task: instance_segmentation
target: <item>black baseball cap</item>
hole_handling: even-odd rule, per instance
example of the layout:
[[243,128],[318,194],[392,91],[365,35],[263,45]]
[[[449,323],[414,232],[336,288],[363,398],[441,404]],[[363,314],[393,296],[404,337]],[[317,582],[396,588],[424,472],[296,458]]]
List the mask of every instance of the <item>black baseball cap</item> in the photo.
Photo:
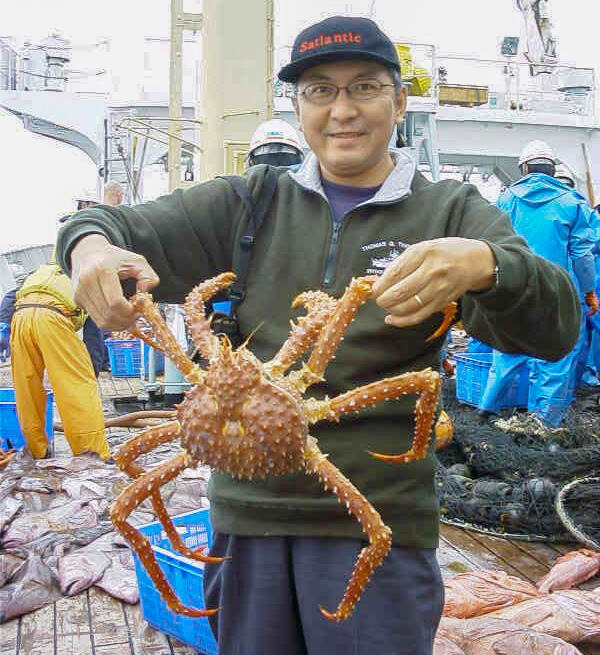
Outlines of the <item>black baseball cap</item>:
[[290,63],[283,67],[277,75],[282,82],[296,82],[304,71],[314,66],[334,60],[344,60],[365,59],[377,61],[387,67],[395,68],[400,73],[400,64],[396,49],[391,41],[372,20],[366,18],[343,16],[334,16],[308,27],[298,34],[293,44]]

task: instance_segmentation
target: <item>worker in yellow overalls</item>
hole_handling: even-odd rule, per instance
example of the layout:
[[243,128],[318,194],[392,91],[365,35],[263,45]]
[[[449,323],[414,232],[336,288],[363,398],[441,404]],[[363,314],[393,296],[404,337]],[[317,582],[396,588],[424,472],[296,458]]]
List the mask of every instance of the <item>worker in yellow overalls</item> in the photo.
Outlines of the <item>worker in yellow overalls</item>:
[[12,321],[10,344],[13,381],[19,423],[30,451],[35,458],[44,458],[48,447],[48,440],[44,430],[46,399],[43,384],[43,375],[46,368],[67,439],[74,455],[93,451],[105,460],[111,456],[105,434],[100,394],[89,353],[76,333],[83,325],[87,315],[74,302],[70,279],[56,264],[41,266],[27,278],[17,294],[16,307]]

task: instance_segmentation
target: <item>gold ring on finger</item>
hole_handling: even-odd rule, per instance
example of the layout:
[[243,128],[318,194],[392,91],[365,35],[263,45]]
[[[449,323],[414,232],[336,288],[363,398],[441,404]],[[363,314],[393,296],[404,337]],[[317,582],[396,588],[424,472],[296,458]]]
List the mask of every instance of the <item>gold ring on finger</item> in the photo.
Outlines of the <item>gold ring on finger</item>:
[[419,295],[420,294],[415,294],[414,297],[420,307],[424,307],[424,302]]

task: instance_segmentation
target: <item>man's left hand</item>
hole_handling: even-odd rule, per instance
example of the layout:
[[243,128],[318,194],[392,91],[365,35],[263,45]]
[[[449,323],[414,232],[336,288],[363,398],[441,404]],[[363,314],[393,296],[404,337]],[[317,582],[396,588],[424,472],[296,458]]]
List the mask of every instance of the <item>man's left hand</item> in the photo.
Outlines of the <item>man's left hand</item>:
[[421,242],[411,246],[392,262],[388,266],[373,288],[373,297],[379,306],[388,312],[385,323],[399,328],[419,324],[434,313],[442,311],[451,302],[456,300],[469,291],[482,291],[494,285],[495,258],[490,247],[484,241],[454,237],[450,237]]

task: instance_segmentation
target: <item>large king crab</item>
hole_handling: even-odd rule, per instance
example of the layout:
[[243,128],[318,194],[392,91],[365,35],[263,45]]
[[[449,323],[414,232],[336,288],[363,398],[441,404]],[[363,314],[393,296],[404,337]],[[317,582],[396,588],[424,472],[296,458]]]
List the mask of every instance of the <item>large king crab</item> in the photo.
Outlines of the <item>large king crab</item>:
[[[302,469],[318,476],[326,489],[330,489],[357,519],[370,540],[360,553],[347,588],[335,612],[321,611],[328,620],[339,621],[349,617],[374,569],[379,566],[391,547],[391,531],[371,504],[328,459],[309,432],[309,426],[321,420],[338,421],[341,415],[407,394],[418,394],[415,435],[411,448],[402,455],[371,454],[380,461],[409,462],[421,459],[426,455],[441,382],[439,374],[429,368],[370,383],[330,399],[302,398],[308,386],[323,380],[323,374],[360,306],[369,298],[375,277],[354,278],[339,301],[318,290],[302,293],[294,300],[293,307],[304,306],[308,313],[291,324],[291,334],[274,358],[262,364],[244,344],[234,351],[227,336],[213,334],[205,314],[204,302],[235,280],[233,273],[224,273],[196,286],[186,299],[185,312],[192,339],[203,357],[210,363],[204,371],[183,352],[147,293],[137,293],[132,299],[133,306],[152,328],[153,336],[134,329],[134,333],[169,357],[193,386],[177,409],[177,420],[144,430],[122,446],[115,458],[119,467],[136,480],[118,496],[111,510],[112,521],[134,549],[170,610],[192,617],[206,617],[218,610],[187,608],[178,599],[158,565],[148,540],[126,520],[133,510],[149,497],[175,551],[193,559],[210,563],[222,561],[186,547],[168,515],[158,490],[185,469],[201,463],[236,477],[250,479],[288,473]],[[159,445],[180,438],[184,451],[147,472],[134,460]],[[285,373],[314,343],[311,357],[298,370]],[[445,321],[432,337],[443,333],[451,321],[451,312],[446,312]]]

